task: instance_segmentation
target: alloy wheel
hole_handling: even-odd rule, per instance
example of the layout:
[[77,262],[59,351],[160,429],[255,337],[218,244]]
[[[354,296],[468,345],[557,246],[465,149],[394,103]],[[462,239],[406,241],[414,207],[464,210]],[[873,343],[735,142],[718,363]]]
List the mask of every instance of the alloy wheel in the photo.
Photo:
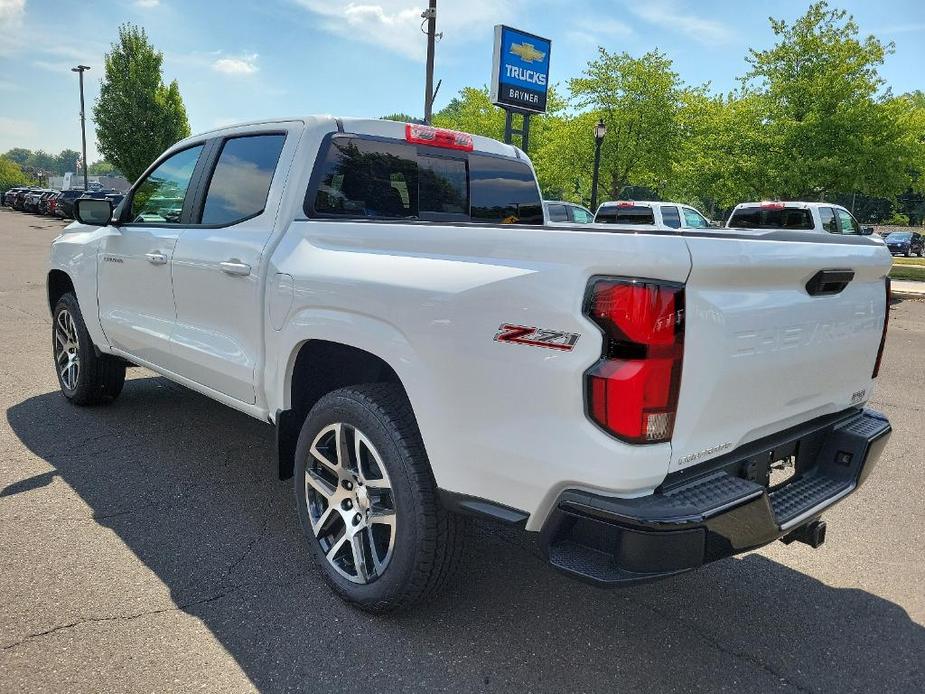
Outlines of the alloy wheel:
[[57,315],[55,322],[55,355],[56,365],[62,382],[67,389],[73,391],[77,386],[80,372],[79,341],[76,327],[73,317],[67,309],[62,309]]
[[353,583],[366,584],[381,576],[386,569],[392,556],[396,532],[396,518],[395,499],[390,481],[381,457],[367,437],[357,427],[344,423],[334,423],[322,429],[311,444],[305,471],[305,493],[311,529],[327,560],[337,573]]

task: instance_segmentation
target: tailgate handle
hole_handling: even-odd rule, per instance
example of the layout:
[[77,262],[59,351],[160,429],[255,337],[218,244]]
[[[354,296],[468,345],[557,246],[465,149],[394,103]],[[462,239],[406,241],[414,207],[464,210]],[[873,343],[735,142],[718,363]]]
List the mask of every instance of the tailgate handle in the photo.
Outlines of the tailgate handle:
[[805,287],[810,296],[817,296],[834,295],[840,293],[852,280],[855,274],[853,270],[849,269],[824,269],[819,271],[806,283]]

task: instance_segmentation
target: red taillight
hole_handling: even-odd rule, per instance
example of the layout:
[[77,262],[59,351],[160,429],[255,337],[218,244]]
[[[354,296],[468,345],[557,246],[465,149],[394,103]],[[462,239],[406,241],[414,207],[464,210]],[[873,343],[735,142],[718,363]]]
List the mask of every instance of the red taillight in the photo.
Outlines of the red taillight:
[[891,298],[891,290],[890,277],[885,277],[885,297],[886,301],[884,321],[882,331],[882,335],[872,375],[872,378],[877,378],[879,371],[884,350],[888,327],[889,317],[889,313]]
[[629,208],[634,207],[635,203],[632,201],[618,201],[617,203],[617,207],[620,208]]
[[420,144],[457,150],[470,151],[474,148],[472,136],[466,133],[424,125],[407,123],[406,128],[406,140],[410,143]]
[[761,208],[768,209],[784,209],[786,205],[782,202],[776,201],[766,201],[761,203]]
[[586,309],[587,316],[600,327],[604,334],[603,356],[586,374],[587,382],[586,391],[589,414],[597,424],[620,439],[633,443],[655,443],[669,440],[672,434],[678,399],[683,355],[684,293],[683,286],[642,280],[598,278],[591,281]]

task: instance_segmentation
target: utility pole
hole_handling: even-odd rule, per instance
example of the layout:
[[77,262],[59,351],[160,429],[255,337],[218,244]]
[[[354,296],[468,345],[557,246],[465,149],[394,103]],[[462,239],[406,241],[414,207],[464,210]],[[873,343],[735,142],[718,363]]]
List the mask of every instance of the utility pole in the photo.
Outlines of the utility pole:
[[427,24],[426,78],[425,83],[424,120],[426,124],[431,125],[434,94],[433,87],[434,59],[436,32],[436,0],[429,0],[429,8],[422,13],[422,17]]
[[83,76],[84,71],[92,69],[88,66],[83,65],[79,65],[71,69],[79,74],[80,104],[81,134],[82,136],[82,167],[84,182],[84,190],[88,191],[88,168],[86,148],[85,111]]

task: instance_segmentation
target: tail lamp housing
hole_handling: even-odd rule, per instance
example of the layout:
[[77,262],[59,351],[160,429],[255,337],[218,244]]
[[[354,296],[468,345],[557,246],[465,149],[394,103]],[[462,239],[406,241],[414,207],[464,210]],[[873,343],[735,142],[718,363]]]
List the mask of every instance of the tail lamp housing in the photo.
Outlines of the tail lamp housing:
[[601,359],[585,373],[586,406],[589,417],[609,434],[629,443],[642,444],[665,442],[672,436],[679,395],[683,353],[684,323],[684,287],[680,284],[640,279],[597,277],[590,280],[585,303],[585,315],[601,329],[604,338]]

